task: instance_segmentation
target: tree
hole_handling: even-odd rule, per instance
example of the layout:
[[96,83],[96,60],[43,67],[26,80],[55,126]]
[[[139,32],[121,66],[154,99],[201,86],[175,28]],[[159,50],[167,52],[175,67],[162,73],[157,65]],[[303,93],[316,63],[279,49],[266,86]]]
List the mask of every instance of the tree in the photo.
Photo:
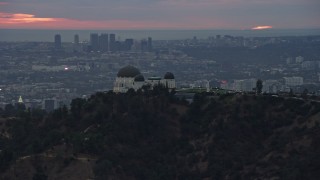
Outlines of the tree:
[[73,117],[77,117],[77,119],[80,115],[80,113],[82,109],[86,103],[86,100],[85,99],[77,98],[75,99],[73,99],[71,103],[71,113],[75,116]]
[[36,167],[36,170],[35,174],[34,174],[32,179],[35,180],[47,180],[48,178],[48,177],[45,173],[42,167]]
[[15,107],[11,104],[7,104],[4,109],[4,115],[7,116],[13,116],[15,113]]
[[257,94],[261,94],[263,86],[263,83],[261,79],[258,79],[256,83],[256,90]]
[[302,98],[306,99],[308,96],[308,89],[304,89],[304,90],[301,95],[302,97]]
[[292,88],[290,88],[289,95],[291,97],[295,96],[294,95]]

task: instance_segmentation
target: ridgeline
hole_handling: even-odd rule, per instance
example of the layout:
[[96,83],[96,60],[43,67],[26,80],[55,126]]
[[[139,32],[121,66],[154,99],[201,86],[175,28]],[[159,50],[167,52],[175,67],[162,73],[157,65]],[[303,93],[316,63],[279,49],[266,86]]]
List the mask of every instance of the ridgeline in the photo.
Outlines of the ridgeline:
[[320,102],[282,97],[228,94],[220,95],[196,94],[191,104],[182,99],[177,99],[174,95],[161,88],[156,88],[152,91],[130,91],[125,94],[115,94],[111,92],[93,94],[89,99],[74,99],[71,104],[71,109],[61,108],[51,113],[46,113],[39,110],[23,110],[19,107],[8,112],[3,111],[0,121],[1,134],[0,143],[0,179],[31,179],[35,180],[50,179],[120,179],[131,180],[140,179],[152,180],[175,179],[188,180],[263,179],[316,179],[320,177],[320,125]]

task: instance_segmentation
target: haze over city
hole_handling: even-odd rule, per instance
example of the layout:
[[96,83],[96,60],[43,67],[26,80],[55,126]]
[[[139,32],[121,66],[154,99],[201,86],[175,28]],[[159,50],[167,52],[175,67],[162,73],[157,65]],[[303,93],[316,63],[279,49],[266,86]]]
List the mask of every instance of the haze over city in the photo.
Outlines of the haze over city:
[[196,1],[186,0],[111,0],[107,1],[99,0],[62,0],[50,1],[28,0],[0,0],[0,28],[5,29],[122,29],[126,30],[131,29],[233,29],[256,29],[256,30],[273,28],[280,29],[301,29],[320,28],[320,2],[317,0],[272,0],[268,1],[256,0],[200,0]]

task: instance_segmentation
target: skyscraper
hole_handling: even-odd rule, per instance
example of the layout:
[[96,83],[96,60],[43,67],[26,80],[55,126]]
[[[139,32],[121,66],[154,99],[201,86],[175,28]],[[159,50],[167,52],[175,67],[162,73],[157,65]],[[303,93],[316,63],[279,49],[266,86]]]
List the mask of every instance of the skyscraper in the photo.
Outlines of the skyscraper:
[[112,51],[116,51],[116,42],[115,44],[116,39],[115,34],[110,34],[109,37],[110,38],[109,45],[109,50]]
[[144,39],[142,40],[141,41],[141,51],[146,52],[148,49],[148,41]]
[[90,42],[91,50],[94,51],[98,51],[99,49],[99,37],[97,33],[93,33],[91,34],[90,35]]
[[79,40],[79,35],[77,34],[75,35],[74,36],[74,48],[73,46],[74,50],[73,48],[74,52],[79,52],[81,48],[80,49]]
[[152,38],[150,37],[148,37],[148,42],[147,47],[148,45],[148,51],[151,52],[153,48],[152,43]]
[[108,34],[101,34],[99,37],[99,50],[102,52],[107,52],[109,49],[109,43]]
[[54,37],[55,49],[61,49],[62,48],[61,41],[61,35],[60,34],[56,34]]
[[134,43],[134,40],[132,39],[126,39],[124,45],[124,47],[125,45],[124,50],[129,51],[130,51]]
[[77,34],[75,35],[74,36],[74,44],[77,45],[79,44],[79,35]]

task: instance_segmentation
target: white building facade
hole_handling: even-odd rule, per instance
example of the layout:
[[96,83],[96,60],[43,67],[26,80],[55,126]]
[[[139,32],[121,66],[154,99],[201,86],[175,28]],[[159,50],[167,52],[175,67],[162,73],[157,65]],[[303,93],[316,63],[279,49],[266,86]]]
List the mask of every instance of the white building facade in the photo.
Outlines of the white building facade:
[[242,80],[234,80],[233,89],[233,90],[238,91],[248,91],[246,92],[254,91],[254,89],[256,86],[256,84],[257,80],[255,79],[244,79]]
[[303,77],[284,77],[284,81],[286,86],[298,86],[303,85]]

